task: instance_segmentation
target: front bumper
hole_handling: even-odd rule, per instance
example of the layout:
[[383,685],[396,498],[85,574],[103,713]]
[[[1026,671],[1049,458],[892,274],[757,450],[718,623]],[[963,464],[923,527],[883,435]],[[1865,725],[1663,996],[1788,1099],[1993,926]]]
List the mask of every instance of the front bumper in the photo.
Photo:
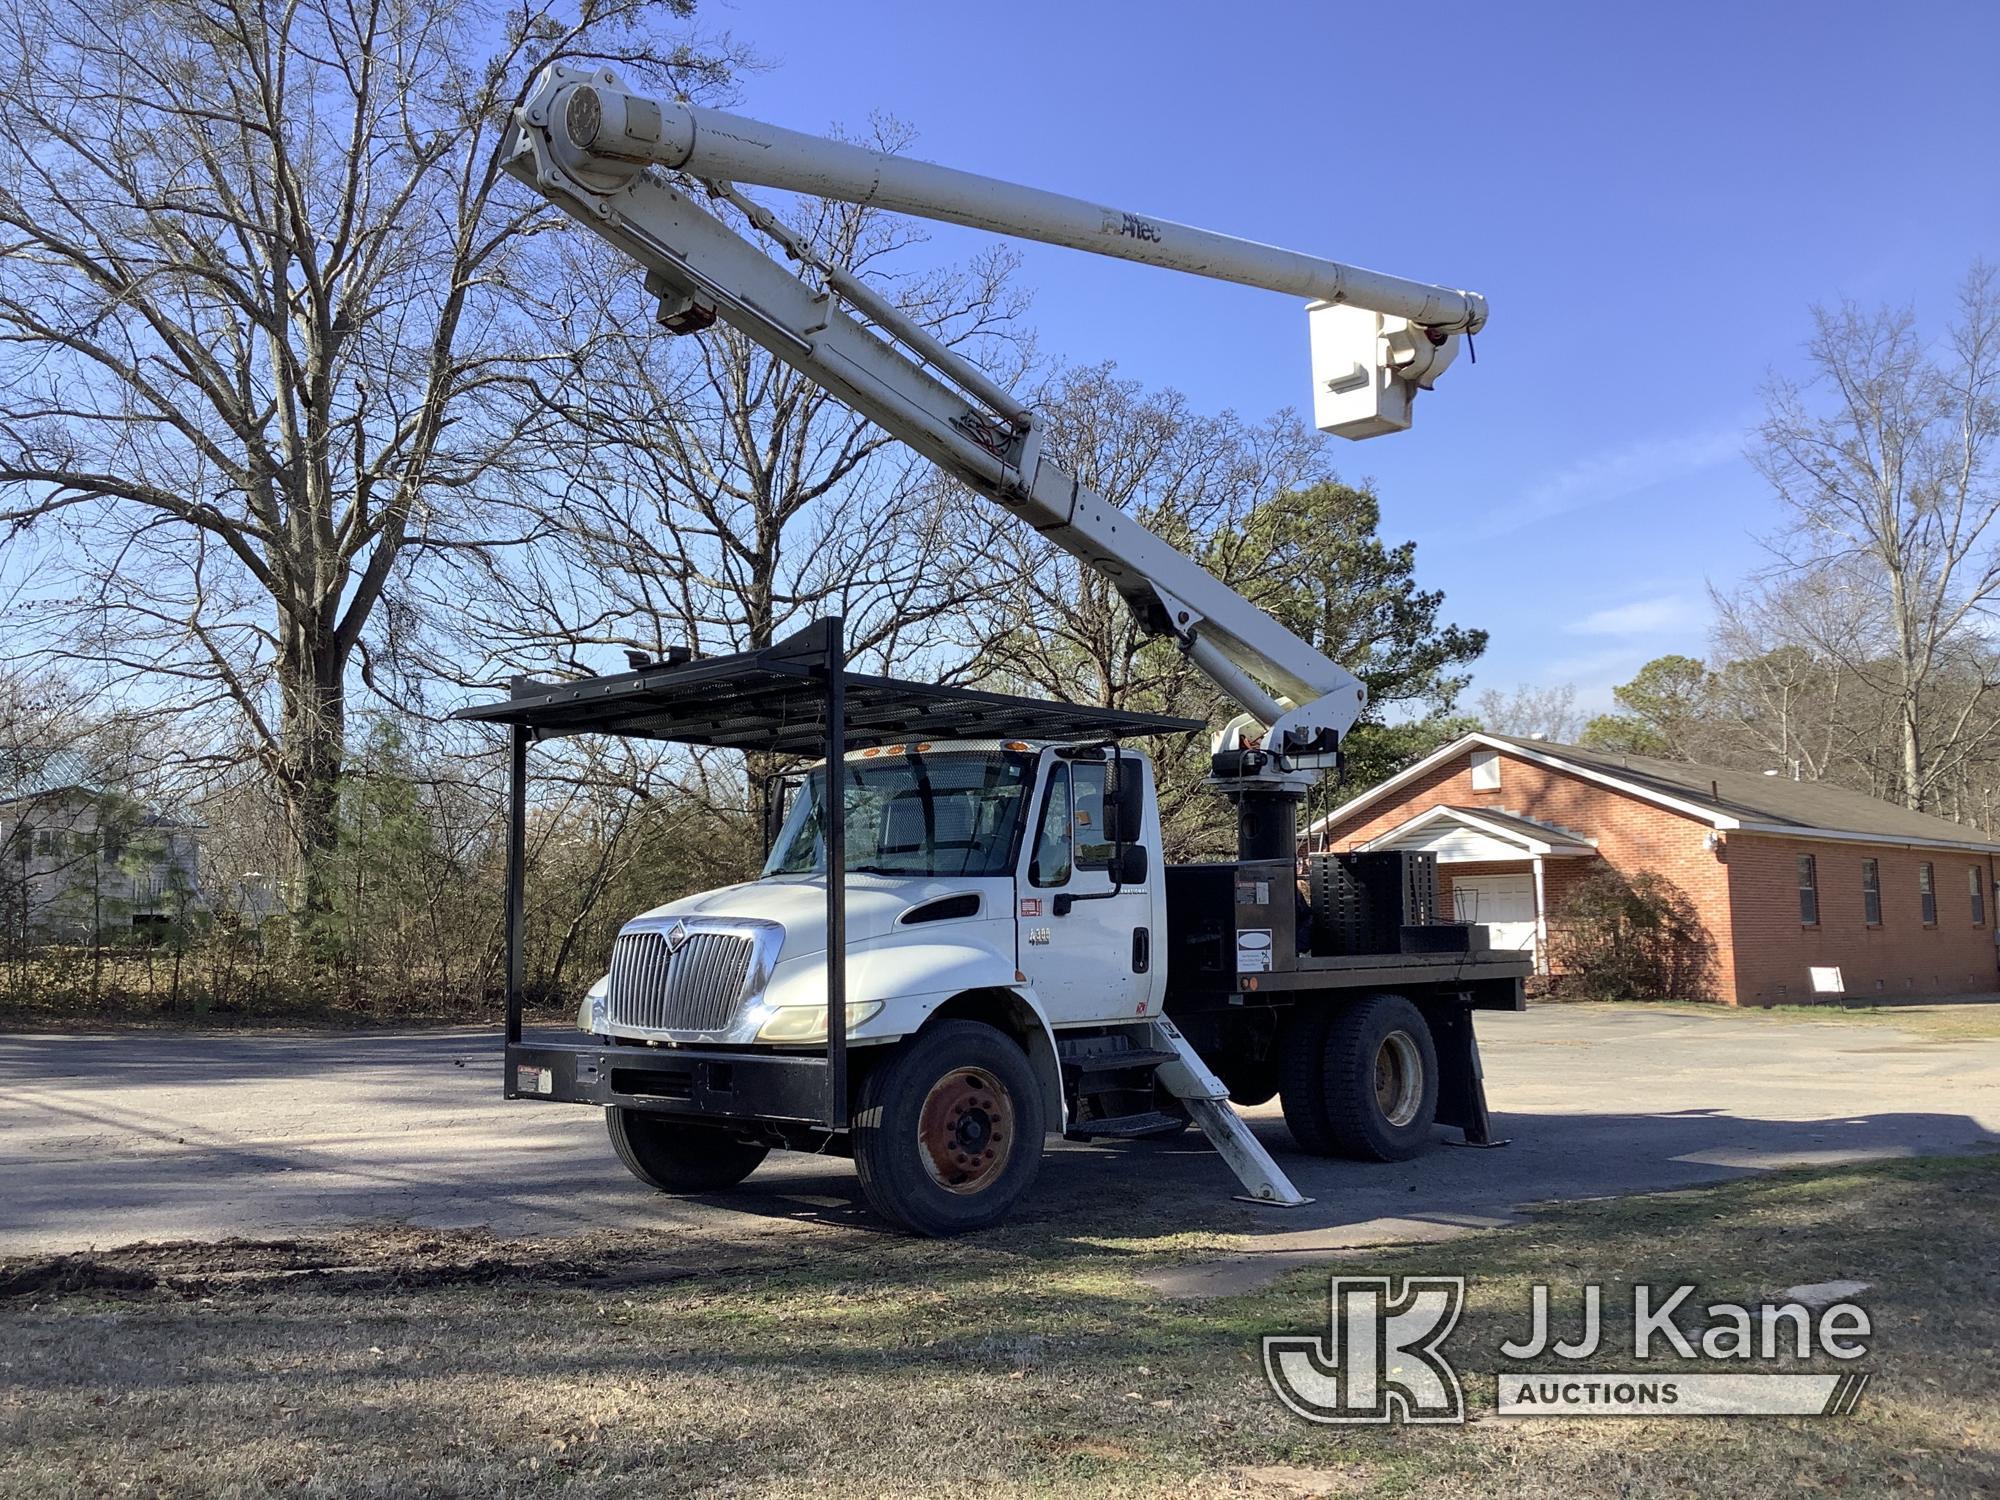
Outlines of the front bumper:
[[831,1078],[826,1056],[783,1053],[528,1043],[515,1043],[505,1049],[505,1097],[615,1107],[719,1121],[771,1121],[845,1127],[847,1120],[830,1120]]

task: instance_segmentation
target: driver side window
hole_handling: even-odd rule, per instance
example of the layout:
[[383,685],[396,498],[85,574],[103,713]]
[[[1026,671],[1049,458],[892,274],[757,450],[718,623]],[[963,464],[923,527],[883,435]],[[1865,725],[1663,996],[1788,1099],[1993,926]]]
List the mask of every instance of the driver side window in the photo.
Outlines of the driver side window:
[[1100,763],[1077,763],[1072,767],[1073,855],[1076,867],[1085,870],[1108,870],[1112,864],[1113,848],[1106,808],[1107,766]]
[[1058,763],[1051,773],[1043,801],[1029,873],[1030,884],[1040,887],[1062,886],[1069,882],[1072,866],[1072,799],[1070,766]]

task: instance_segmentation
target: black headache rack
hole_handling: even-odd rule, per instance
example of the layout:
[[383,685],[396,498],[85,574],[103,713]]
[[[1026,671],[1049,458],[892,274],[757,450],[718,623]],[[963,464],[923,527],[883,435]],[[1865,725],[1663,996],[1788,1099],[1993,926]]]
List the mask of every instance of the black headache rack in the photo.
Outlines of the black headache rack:
[[507,726],[510,732],[509,807],[505,915],[506,975],[505,1097],[618,1106],[716,1119],[769,1120],[837,1130],[847,1128],[844,798],[827,798],[827,1041],[823,1052],[785,1053],[698,1046],[621,1047],[522,1041],[527,750],[534,742],[588,733],[825,759],[835,766],[847,752],[900,742],[959,739],[1098,741],[1202,729],[1202,721],[1025,698],[852,672],[846,665],[843,621],[829,616],[762,650],[709,658],[679,659],[617,675],[560,683],[519,680],[506,701],[461,709],[453,717]]

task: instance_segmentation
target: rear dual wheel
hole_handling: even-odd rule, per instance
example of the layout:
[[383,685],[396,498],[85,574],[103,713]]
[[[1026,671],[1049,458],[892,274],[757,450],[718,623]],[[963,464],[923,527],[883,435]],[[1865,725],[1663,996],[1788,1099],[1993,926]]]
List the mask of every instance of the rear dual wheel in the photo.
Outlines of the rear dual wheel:
[[1380,1162],[1407,1160],[1420,1154],[1431,1145],[1438,1095],[1438,1069],[1434,1042],[1421,1012],[1405,996],[1375,993],[1355,999],[1337,1010],[1323,1007],[1299,1008],[1282,1042],[1281,1099],[1288,1127],[1301,1149],[1317,1154]]

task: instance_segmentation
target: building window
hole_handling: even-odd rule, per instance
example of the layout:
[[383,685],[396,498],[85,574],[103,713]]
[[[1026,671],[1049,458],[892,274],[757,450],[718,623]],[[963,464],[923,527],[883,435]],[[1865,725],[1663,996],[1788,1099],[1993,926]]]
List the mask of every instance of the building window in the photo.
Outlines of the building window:
[[1471,755],[1471,785],[1474,790],[1499,790],[1501,785],[1500,757],[1497,752],[1488,749],[1473,751]]
[[1919,866],[1919,889],[1923,923],[1927,926],[1935,926],[1937,918],[1934,867],[1931,862],[1922,862]]
[[1865,922],[1871,926],[1879,926],[1882,922],[1882,910],[1878,859],[1869,858],[1862,860],[1862,887]]
[[1983,926],[1985,921],[1985,893],[1982,872],[1978,866],[1968,867],[1968,887],[1972,918],[1974,926]]
[[1819,922],[1819,907],[1816,877],[1816,860],[1812,854],[1798,856],[1799,911],[1801,924],[1807,926],[1817,926]]

